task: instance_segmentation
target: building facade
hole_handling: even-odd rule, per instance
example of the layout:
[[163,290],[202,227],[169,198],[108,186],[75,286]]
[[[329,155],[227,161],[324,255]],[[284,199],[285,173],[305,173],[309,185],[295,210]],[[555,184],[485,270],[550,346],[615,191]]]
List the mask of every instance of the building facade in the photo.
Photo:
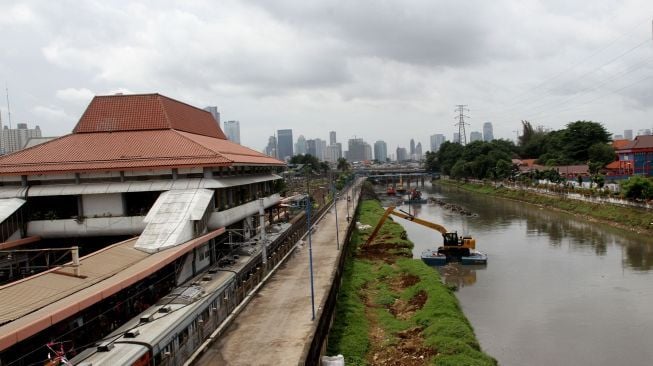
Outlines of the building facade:
[[483,141],[484,136],[483,135],[481,132],[476,131],[472,131],[470,134],[470,142],[479,141]]
[[334,131],[330,131],[329,134],[329,145],[333,145],[333,144],[337,143],[336,136],[336,132]]
[[0,140],[0,153],[4,153],[6,154],[21,150],[31,138],[38,138],[42,137],[41,128],[37,125],[34,129],[30,129],[26,123],[18,123],[16,129],[11,129],[7,126],[4,126],[1,131]]
[[440,147],[446,140],[445,136],[442,134],[435,134],[430,136],[430,150],[431,152],[435,152],[439,151]]
[[229,140],[238,144],[242,143],[241,142],[240,137],[240,126],[239,121],[232,120],[230,121],[225,121],[224,124],[225,134]]
[[494,140],[493,131],[493,126],[491,122],[485,122],[483,125],[483,141],[489,142],[493,140]]
[[209,112],[214,118],[219,125],[220,123],[220,114],[218,110],[217,106],[208,106],[204,108],[204,110]]
[[277,131],[277,140],[278,158],[283,161],[287,161],[294,155],[293,150],[293,140],[292,129],[283,129]]
[[371,149],[370,145],[365,142],[362,138],[348,139],[348,145],[347,160],[351,162],[369,160],[371,160]]
[[374,159],[380,162],[386,162],[388,156],[387,151],[387,145],[385,141],[379,140],[374,143]]
[[303,135],[299,135],[299,136],[295,145],[295,154],[299,155],[303,155],[307,154],[307,145],[305,137]]
[[396,161],[399,162],[403,162],[409,160],[408,153],[406,149],[407,148],[397,147],[396,152]]

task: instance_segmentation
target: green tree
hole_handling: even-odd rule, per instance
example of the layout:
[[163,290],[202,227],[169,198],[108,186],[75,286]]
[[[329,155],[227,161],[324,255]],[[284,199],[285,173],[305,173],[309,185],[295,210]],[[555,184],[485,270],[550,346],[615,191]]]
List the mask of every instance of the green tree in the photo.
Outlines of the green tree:
[[343,172],[346,171],[347,171],[350,169],[350,165],[345,158],[338,158],[337,163],[337,169]]
[[616,160],[616,154],[614,148],[610,144],[602,143],[597,143],[590,146],[588,150],[588,156],[590,161],[602,164],[601,167],[602,167]]
[[425,155],[425,161],[424,166],[427,171],[432,172],[436,172],[440,170],[440,165],[438,159],[438,153],[434,152],[427,151]]
[[319,171],[321,170],[320,162],[316,157],[309,154],[304,155],[300,154],[292,157],[289,162],[292,164],[304,164],[310,166],[312,170]]
[[601,143],[606,145],[610,140],[610,135],[601,123],[589,121],[578,121],[567,124],[562,137],[563,149],[566,157],[574,162],[585,163],[590,159],[589,154],[589,150],[593,145]]
[[653,184],[650,179],[639,176],[632,176],[628,180],[620,182],[621,191],[622,195],[627,198],[636,199],[648,199],[653,198]]

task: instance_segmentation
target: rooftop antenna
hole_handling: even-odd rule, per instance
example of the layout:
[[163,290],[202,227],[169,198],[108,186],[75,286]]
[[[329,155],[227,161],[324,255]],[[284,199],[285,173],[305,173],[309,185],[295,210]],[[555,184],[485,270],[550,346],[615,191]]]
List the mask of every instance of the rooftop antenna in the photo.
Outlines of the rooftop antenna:
[[10,110],[9,95],[8,91],[8,87],[6,84],[6,96],[8,116],[9,129],[12,129],[11,114]]

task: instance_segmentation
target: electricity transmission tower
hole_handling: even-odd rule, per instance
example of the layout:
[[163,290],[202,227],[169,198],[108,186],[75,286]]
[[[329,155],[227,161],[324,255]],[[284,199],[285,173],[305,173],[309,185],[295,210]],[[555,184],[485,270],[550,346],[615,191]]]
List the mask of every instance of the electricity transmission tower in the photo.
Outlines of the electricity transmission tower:
[[458,114],[454,119],[459,121],[453,125],[458,126],[458,142],[462,145],[466,145],[467,141],[466,136],[465,125],[470,125],[464,121],[465,118],[472,118],[464,114],[466,111],[469,112],[467,105],[456,105],[456,111]]

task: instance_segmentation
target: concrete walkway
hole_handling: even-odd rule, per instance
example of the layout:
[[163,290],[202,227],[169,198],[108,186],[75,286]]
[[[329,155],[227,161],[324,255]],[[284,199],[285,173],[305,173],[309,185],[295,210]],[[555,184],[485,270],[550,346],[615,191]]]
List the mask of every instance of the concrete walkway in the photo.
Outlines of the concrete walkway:
[[[298,365],[306,344],[311,342],[318,320],[312,321],[309,262],[308,237],[304,241],[270,279],[234,321],[223,336],[207,348],[195,365]],[[328,294],[341,250],[337,250],[335,215],[332,208],[326,213],[313,230],[312,243],[316,315],[319,314],[319,307],[325,300]],[[351,195],[351,189],[337,202],[339,233],[341,247],[347,231],[347,195]],[[349,209],[353,217],[354,207],[358,197],[352,197]],[[361,191],[357,187],[356,194]]]

